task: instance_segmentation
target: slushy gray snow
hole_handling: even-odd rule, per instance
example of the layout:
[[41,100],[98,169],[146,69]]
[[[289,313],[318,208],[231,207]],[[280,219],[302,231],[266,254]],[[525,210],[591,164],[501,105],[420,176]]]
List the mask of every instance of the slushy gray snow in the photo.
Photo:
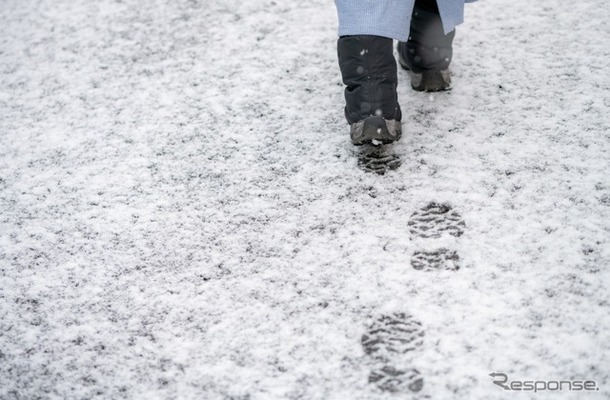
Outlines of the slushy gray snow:
[[[336,58],[336,12],[331,1],[211,0],[2,0],[0,7],[0,399],[179,399],[234,400],[517,399],[610,399],[610,63],[610,3],[600,0],[537,2],[522,0],[481,1],[467,5],[465,24],[458,27],[454,49],[453,90],[429,95],[411,90],[406,71],[400,71],[399,99],[403,112],[403,138],[383,151],[392,164],[382,176],[363,167],[361,150],[351,145],[343,111],[343,87]],[[491,373],[506,374],[509,381],[594,381],[592,391],[508,391],[495,384]]]

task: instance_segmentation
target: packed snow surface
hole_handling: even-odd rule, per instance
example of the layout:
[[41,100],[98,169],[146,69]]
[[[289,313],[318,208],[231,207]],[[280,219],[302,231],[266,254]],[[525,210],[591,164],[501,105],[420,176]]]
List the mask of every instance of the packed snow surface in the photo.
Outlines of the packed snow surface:
[[[210,0],[0,0],[0,399],[199,399],[214,400],[339,399],[610,399],[610,31],[610,2],[599,0],[541,2],[521,0],[480,1],[467,6],[465,24],[458,28],[452,65],[454,90],[433,95],[412,91],[406,71],[400,71],[399,99],[403,110],[403,139],[389,148],[401,165],[381,175],[360,168],[360,150],[351,145],[343,113],[343,89],[336,58],[336,13],[332,1]],[[493,383],[492,372],[507,374],[510,380],[592,380],[599,390],[584,392],[508,392]],[[394,392],[369,381],[378,371],[410,371],[416,390],[400,387]],[[406,339],[391,326],[413,327],[417,340]]]

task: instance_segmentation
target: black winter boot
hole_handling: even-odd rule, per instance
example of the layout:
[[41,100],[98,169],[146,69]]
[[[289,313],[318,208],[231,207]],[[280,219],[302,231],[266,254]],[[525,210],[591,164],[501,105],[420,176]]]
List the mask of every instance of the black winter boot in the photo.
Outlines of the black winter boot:
[[397,99],[397,68],[392,47],[393,43],[392,39],[369,35],[341,36],[338,41],[338,59],[343,81],[346,86],[345,93],[346,106],[345,115],[350,127],[350,137],[354,145],[389,143],[399,139],[401,135],[401,112]]
[[410,71],[412,88],[419,91],[437,91],[450,89],[451,80],[448,68],[452,58],[452,44],[455,34],[454,30],[445,36],[436,0],[416,0],[411,21],[409,41],[405,42],[399,42],[397,48],[399,55],[399,62],[402,67]]

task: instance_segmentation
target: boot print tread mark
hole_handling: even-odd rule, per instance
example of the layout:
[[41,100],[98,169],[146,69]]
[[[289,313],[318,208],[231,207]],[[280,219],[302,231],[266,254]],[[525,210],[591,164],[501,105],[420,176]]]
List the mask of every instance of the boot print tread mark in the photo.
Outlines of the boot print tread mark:
[[371,372],[369,376],[368,382],[376,384],[382,391],[396,392],[400,391],[404,391],[405,388],[413,392],[419,392],[423,387],[423,379],[419,371],[415,369],[398,370],[390,366],[385,366],[382,368]]
[[409,390],[415,392],[420,391],[423,386],[423,378],[416,368],[399,369],[394,366],[398,363],[404,363],[407,354],[415,351],[423,346],[424,331],[422,325],[410,315],[403,313],[395,313],[391,315],[381,315],[371,324],[361,340],[365,353],[375,360],[379,362],[378,366],[370,373],[368,381],[383,391],[395,392]]
[[456,271],[460,268],[460,258],[457,251],[444,248],[441,248],[433,251],[415,251],[415,252],[411,260],[412,267],[417,270],[442,270],[440,269]]
[[465,223],[460,214],[447,204],[432,202],[420,210],[413,213],[408,222],[409,229],[411,234],[424,238],[439,238],[445,233],[455,237],[459,237],[464,234]]
[[395,170],[399,168],[401,164],[401,160],[399,156],[386,146],[365,145],[359,150],[358,159],[358,164],[361,169],[366,172],[370,172],[383,175],[388,171]]
[[456,250],[444,247],[434,245],[435,239],[441,238],[444,234],[458,238],[464,234],[466,225],[461,215],[448,204],[442,203],[430,202],[424,207],[412,214],[408,222],[410,233],[414,236],[424,240],[419,240],[417,245],[425,247],[415,250],[411,259],[411,266],[416,270],[422,271],[445,270],[456,271],[460,269],[460,256]]
[[424,333],[420,322],[416,321],[410,316],[403,313],[397,313],[393,315],[383,315],[373,322],[366,333],[362,337],[362,344],[366,353],[371,356],[378,359],[384,360],[391,357],[391,353],[396,353],[403,354],[413,350],[422,345]]

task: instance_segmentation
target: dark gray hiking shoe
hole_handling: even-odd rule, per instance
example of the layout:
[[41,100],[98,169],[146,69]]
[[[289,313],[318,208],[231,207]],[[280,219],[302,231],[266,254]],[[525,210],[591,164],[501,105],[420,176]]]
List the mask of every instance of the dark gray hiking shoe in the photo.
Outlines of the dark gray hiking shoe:
[[438,91],[451,90],[451,75],[449,69],[423,70],[416,72],[410,69],[407,63],[403,59],[402,57],[399,57],[399,64],[406,70],[408,70],[410,76],[412,88],[417,91],[434,92]]
[[360,121],[350,124],[350,137],[353,144],[356,145],[372,144],[377,145],[390,143],[400,139],[402,133],[400,121],[392,120],[387,120],[382,117],[376,116],[372,116]]
[[447,90],[451,90],[451,76],[449,70],[433,70],[423,71],[420,73],[410,71],[411,83],[412,88],[417,91],[422,91],[431,92]]

